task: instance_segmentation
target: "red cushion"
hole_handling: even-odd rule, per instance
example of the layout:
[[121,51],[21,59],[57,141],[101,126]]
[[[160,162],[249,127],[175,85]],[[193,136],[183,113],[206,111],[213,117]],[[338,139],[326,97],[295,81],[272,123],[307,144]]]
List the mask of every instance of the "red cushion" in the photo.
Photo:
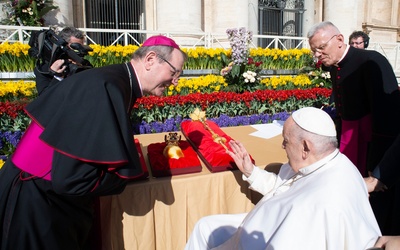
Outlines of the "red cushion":
[[[206,130],[204,126],[201,122],[197,121],[183,121],[181,124],[181,130],[183,134],[192,145],[203,161],[208,168],[213,172],[217,172],[226,170],[237,169],[237,168],[232,158],[226,153],[226,149],[221,145],[215,142],[214,141],[210,132],[211,131]],[[226,139],[225,145],[230,149],[228,143],[232,138],[222,131],[216,123],[212,121],[205,121],[211,129],[217,134],[222,137]]]
[[164,149],[166,146],[166,142],[158,143],[153,143],[148,145],[148,154],[151,170],[152,168],[152,175],[155,177],[168,176],[188,173],[199,172],[201,171],[201,164],[196,153],[187,141],[182,140],[179,142],[179,146],[182,150],[184,156],[178,159],[170,158],[165,157],[163,153]]
[[149,176],[148,169],[147,169],[143,154],[141,148],[139,140],[136,138],[134,139],[135,145],[136,146],[140,159],[141,165],[143,172],[143,173],[133,179],[139,180],[144,179],[145,179]]

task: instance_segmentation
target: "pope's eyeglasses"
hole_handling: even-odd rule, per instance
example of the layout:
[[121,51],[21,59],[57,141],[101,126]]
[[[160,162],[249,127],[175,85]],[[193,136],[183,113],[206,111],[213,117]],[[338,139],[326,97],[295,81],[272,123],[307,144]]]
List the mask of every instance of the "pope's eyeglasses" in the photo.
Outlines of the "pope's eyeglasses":
[[181,70],[177,70],[169,61],[160,55],[157,54],[157,55],[160,59],[168,64],[171,68],[173,73],[172,72],[171,77],[176,78],[180,76],[182,72]]

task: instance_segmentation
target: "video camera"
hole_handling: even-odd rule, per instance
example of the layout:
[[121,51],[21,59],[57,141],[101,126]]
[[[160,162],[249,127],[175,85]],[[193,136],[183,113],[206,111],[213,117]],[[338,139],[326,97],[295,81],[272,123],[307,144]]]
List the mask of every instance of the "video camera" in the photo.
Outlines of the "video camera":
[[[64,59],[64,64],[68,65],[62,75],[65,77],[79,72],[83,70],[92,68],[92,65],[83,57],[93,50],[91,47],[77,43],[73,43],[68,46],[68,42],[56,34],[53,30],[49,29],[49,30],[34,31],[29,41],[30,49],[28,50],[28,54],[33,57],[38,59],[36,65],[39,71],[46,74],[50,74],[50,67],[57,59]],[[43,64],[47,64],[47,69],[42,68]],[[74,61],[73,64],[70,60]]]

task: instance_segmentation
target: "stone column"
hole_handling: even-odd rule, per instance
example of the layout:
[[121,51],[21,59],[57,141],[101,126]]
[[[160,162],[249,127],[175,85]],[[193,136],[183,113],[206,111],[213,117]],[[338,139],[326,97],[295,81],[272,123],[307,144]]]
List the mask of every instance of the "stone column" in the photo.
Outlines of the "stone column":
[[[197,41],[199,38],[203,37],[202,30],[202,11],[201,0],[177,0],[173,1],[169,0],[159,0],[155,2],[155,10],[156,18],[154,29],[161,32],[171,32],[176,42],[182,46],[203,45]],[[176,32],[176,34],[172,33]],[[200,33],[202,34],[195,34]]]
[[226,30],[230,28],[237,28],[244,27],[247,29],[253,28],[251,30],[257,35],[257,26],[249,27],[249,1],[241,0],[217,0],[219,1],[208,0],[208,5],[205,11],[208,16],[208,32],[213,33],[214,37],[212,44],[213,47],[220,47],[229,48],[230,46],[227,35],[226,34]]
[[399,0],[386,0],[384,1],[371,1],[366,4],[366,11],[364,20],[361,24],[367,32],[371,38],[370,43],[379,42],[389,43],[393,43],[398,42],[399,32],[398,33],[400,21],[398,17],[399,11]]
[[314,11],[316,11],[315,8],[314,0],[305,0],[304,3],[305,8],[304,6],[305,11],[303,15],[303,37],[306,37],[308,32],[312,26],[316,23],[315,19],[315,15]]
[[[259,15],[258,4],[258,0],[249,0],[248,3],[248,29],[254,32],[252,33],[254,34],[258,34],[258,23]],[[257,39],[253,39],[254,42],[257,47]]]
[[249,22],[249,1],[239,0],[221,0],[217,1],[212,1],[211,10],[212,14],[211,18],[212,28],[211,32],[218,33],[225,33],[228,28],[235,28],[244,27],[248,28]]
[[[324,11],[323,9],[324,16],[324,20],[330,21],[338,27],[340,31],[343,35],[347,44],[348,38],[351,33],[355,30],[361,30],[361,26],[357,22],[360,13],[359,8],[359,1],[337,0],[324,0]],[[337,11],[331,11],[335,9]]]
[[53,3],[56,7],[57,5],[59,9],[51,11],[45,15],[45,24],[46,26],[55,25],[62,27],[69,26],[74,26],[73,22],[74,18],[73,14],[73,10],[71,1],[67,0],[54,0]]
[[169,0],[157,0],[156,5],[157,25],[156,29],[160,31],[164,31],[189,32],[201,32],[202,8],[201,4],[201,0],[177,0],[173,1]]

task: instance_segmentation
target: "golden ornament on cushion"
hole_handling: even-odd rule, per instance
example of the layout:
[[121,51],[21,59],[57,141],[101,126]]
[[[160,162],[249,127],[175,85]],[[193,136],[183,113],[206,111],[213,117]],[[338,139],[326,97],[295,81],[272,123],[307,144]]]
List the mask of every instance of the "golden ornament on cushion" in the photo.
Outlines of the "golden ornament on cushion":
[[205,111],[202,111],[198,108],[197,108],[188,116],[194,121],[199,121],[204,122],[206,119],[206,115]]
[[224,149],[228,150],[228,148],[225,144],[227,140],[223,137],[215,133],[208,125],[206,121],[206,115],[205,111],[202,111],[198,108],[196,108],[189,116],[192,120],[193,121],[197,121],[201,122],[206,130],[210,132],[214,142],[220,144]]
[[179,142],[181,138],[182,137],[175,132],[172,132],[167,135],[165,135],[165,141],[167,145],[166,146],[163,151],[164,156],[168,158],[178,159],[184,157],[184,155],[181,148],[179,146]]

